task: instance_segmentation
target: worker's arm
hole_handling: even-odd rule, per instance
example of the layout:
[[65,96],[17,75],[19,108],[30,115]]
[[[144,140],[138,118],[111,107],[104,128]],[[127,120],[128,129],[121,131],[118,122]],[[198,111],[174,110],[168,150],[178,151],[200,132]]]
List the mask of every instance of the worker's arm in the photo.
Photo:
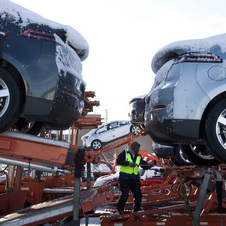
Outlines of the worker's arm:
[[150,164],[146,162],[146,161],[141,158],[140,165],[144,170],[147,170],[153,167],[154,166],[156,165],[151,163],[152,164]]
[[118,165],[122,165],[125,166],[129,165],[129,162],[127,161],[125,161],[125,151],[122,151],[119,155],[116,161],[117,166]]

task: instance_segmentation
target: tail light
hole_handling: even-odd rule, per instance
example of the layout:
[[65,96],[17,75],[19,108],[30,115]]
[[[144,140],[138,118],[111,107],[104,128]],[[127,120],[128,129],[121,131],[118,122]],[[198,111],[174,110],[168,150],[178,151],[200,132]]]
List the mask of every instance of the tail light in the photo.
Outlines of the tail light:
[[140,99],[142,100],[138,100],[138,102],[145,102],[145,99]]
[[55,38],[53,34],[42,31],[30,30],[25,30],[19,33],[19,34],[23,36],[30,37],[34,38],[39,39],[50,41],[55,42]]
[[215,55],[211,53],[185,53],[187,54],[183,54],[179,56],[178,57],[175,62],[175,63],[188,62],[196,62],[213,63],[211,62],[216,63],[221,63],[222,61],[222,59],[218,56]]
[[166,106],[164,105],[156,105],[158,106],[154,106],[153,109],[154,110],[166,108]]
[[79,96],[75,93],[68,90],[64,90],[63,92],[72,96],[78,99],[79,99]]

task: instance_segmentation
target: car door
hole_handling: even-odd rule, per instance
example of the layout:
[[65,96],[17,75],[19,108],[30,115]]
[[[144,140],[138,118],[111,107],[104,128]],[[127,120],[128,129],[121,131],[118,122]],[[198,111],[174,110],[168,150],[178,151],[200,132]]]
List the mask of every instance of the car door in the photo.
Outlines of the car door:
[[118,132],[120,137],[124,136],[130,133],[130,129],[131,123],[128,121],[120,121],[119,124]]
[[103,125],[105,126],[101,126],[96,130],[95,134],[96,134],[94,139],[98,139],[103,142],[106,142],[108,139],[108,135],[109,137],[108,133],[107,126]]
[[116,139],[124,136],[128,134],[129,133],[128,124],[129,123],[118,121],[120,122],[115,123],[111,125],[112,129],[111,128],[113,138]]
[[119,130],[118,132],[119,125],[117,121],[113,122],[112,122],[108,124],[107,125],[107,132],[108,136],[106,141],[110,141],[116,139],[118,136]]

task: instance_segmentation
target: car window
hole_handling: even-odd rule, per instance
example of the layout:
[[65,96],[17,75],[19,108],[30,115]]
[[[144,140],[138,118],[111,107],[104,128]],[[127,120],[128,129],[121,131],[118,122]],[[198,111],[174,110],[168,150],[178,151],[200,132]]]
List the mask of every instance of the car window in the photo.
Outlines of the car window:
[[118,127],[118,125],[119,127],[118,122],[112,122],[114,123],[110,123],[108,126],[108,129],[113,129]]
[[96,134],[102,133],[108,130],[105,128],[107,127],[103,126],[101,127],[96,130]]
[[128,124],[130,122],[124,121],[122,122],[120,122],[120,126],[123,126]]

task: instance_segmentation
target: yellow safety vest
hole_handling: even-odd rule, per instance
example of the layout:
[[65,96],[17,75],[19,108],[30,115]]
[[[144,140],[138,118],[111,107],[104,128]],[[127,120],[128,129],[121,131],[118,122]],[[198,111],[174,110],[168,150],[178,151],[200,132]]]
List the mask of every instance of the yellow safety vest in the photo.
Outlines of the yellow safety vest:
[[[120,168],[120,172],[127,173],[127,174],[131,174],[135,173],[133,174],[138,175],[139,169],[140,161],[141,157],[139,155],[136,159],[136,162],[135,163],[139,166],[132,167],[128,165],[129,166],[122,166],[121,164]],[[133,162],[130,151],[127,148],[125,151],[125,160],[130,162],[133,163]]]

